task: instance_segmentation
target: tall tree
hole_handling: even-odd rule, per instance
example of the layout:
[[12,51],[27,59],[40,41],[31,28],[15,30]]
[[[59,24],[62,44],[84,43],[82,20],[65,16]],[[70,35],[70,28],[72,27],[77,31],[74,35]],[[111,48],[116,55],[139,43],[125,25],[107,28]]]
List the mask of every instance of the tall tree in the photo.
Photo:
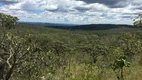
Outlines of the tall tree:
[[36,45],[30,40],[32,40],[31,37],[33,35],[23,35],[22,37],[17,34],[13,34],[10,30],[15,27],[16,23],[18,19],[19,18],[15,17],[1,13],[0,12],[0,17],[2,32],[3,33],[2,36],[0,44],[0,80],[9,80],[12,74],[17,67],[21,65],[20,64],[27,60],[27,56],[31,53],[31,54],[37,50]]
[[[0,14],[0,21],[2,32],[2,36],[0,44],[0,80],[8,80],[10,76],[12,73],[12,71],[14,67],[16,61],[14,61],[15,60],[14,56],[16,55],[12,52],[15,52],[11,49],[13,49],[10,43],[8,42],[11,40],[8,40],[8,37],[10,37],[10,35],[7,35],[9,30],[10,29],[11,29],[15,26],[17,21],[19,20],[17,19],[19,18],[15,17],[1,13]],[[13,60],[12,62],[11,59],[13,58]],[[6,70],[6,74],[5,72]]]

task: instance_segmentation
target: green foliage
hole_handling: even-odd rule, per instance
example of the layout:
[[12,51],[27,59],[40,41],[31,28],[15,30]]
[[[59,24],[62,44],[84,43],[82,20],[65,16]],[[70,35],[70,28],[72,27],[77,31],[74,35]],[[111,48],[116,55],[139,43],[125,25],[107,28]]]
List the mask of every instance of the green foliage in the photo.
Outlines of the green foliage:
[[[0,60],[1,58],[4,62],[4,64],[0,66],[1,67],[3,67],[0,71],[4,71],[0,75],[1,76],[0,79],[5,80],[9,80],[12,75],[13,77],[13,73],[16,73],[18,70],[18,72],[23,70],[28,72],[28,70],[31,70],[31,67],[35,74],[36,69],[33,69],[35,66],[33,68],[33,64],[34,65],[36,61],[36,57],[38,57],[38,53],[40,50],[37,46],[32,39],[32,35],[29,34],[20,36],[16,34],[15,34],[9,30],[9,31],[7,30],[12,28],[16,25],[16,21],[19,19],[17,17],[9,16],[11,15],[0,14],[2,22],[2,27],[4,32],[3,33],[3,37],[1,42],[0,49],[2,52],[0,54],[1,54],[0,56]],[[31,61],[30,60],[34,62],[30,63],[27,61]],[[33,57],[30,57],[31,56]]]
[[142,27],[142,14],[139,14],[135,20],[134,18],[134,26],[141,27]]
[[[29,59],[28,62],[22,64],[22,66],[19,66],[19,72],[14,73],[13,78],[16,79],[31,79],[29,80],[41,79],[58,80],[110,80],[110,79],[114,80],[119,77],[120,79],[121,75],[120,72],[121,68],[126,69],[126,70],[122,70],[124,79],[128,78],[128,80],[131,78],[126,77],[130,75],[126,74],[128,65],[131,64],[130,69],[134,66],[137,66],[132,63],[137,61],[133,59],[139,56],[141,51],[141,46],[140,31],[138,35],[137,30],[133,32],[122,32],[114,33],[116,32],[108,33],[111,31],[107,31],[102,34],[101,31],[96,31],[98,32],[92,31],[72,31],[56,29],[48,28],[30,27],[26,27],[22,26],[22,28],[18,27],[21,33],[19,34],[25,34],[25,32],[30,33],[34,34],[33,35],[31,40],[35,40],[36,41],[32,43],[38,43],[37,47],[39,47],[41,51],[39,54],[37,52],[38,57],[31,55],[33,59]],[[111,69],[113,63],[117,67],[114,74],[113,69]],[[134,54],[130,56],[132,56],[133,62],[130,61],[128,53]],[[35,75],[31,77],[30,78],[31,74]],[[126,58],[120,56],[124,55]],[[117,76],[114,75],[117,74]],[[139,74],[141,73],[136,73]]]
[[16,17],[10,16],[12,15],[8,15],[1,13],[0,14],[0,19],[2,27],[4,27],[8,29],[10,29],[14,27],[15,27],[16,23],[16,21],[20,20]]
[[3,35],[0,43],[0,48],[1,52],[0,55],[0,59],[3,61],[1,62],[0,63],[4,63],[4,64],[0,66],[1,67],[2,67],[0,70],[2,73],[1,75],[0,73],[0,79],[4,80],[8,80],[10,78],[17,61],[16,62],[16,57],[17,53],[15,49],[17,48],[17,44],[15,43],[18,43],[14,40],[13,40],[14,38],[17,39],[16,37],[12,37],[14,36],[10,33],[8,33],[8,29],[9,29],[13,28],[16,24],[16,22],[18,19],[19,18],[15,17],[1,13],[0,14],[0,20],[3,34],[1,35]]
[[[123,55],[123,56],[118,57],[114,62],[112,65],[112,69],[116,72],[117,76],[117,79],[120,80],[124,80],[124,75],[123,68],[126,67],[130,67],[130,62],[127,61],[127,57]],[[118,71],[117,72],[117,70],[118,70]]]
[[112,66],[113,70],[121,69],[121,68],[125,67],[129,67],[130,66],[130,62],[128,62],[126,56],[120,56],[119,58],[115,60]]
[[[13,29],[12,24],[13,26],[12,20],[5,20],[8,22],[2,25],[4,27],[0,27],[0,31],[2,32],[1,36],[1,40],[2,45],[0,45],[0,59],[7,61],[8,59],[8,62],[2,64],[7,64],[4,68],[4,73],[7,73],[12,65],[15,64],[9,79],[16,80],[113,80],[120,79],[133,80],[135,79],[140,80],[142,76],[137,76],[133,74],[141,75],[142,70],[139,64],[138,64],[142,58],[141,56],[142,49],[141,44],[142,46],[141,40],[142,42],[141,33],[141,29],[120,28],[109,30],[96,31],[70,30],[55,29],[51,28],[37,27],[39,26],[33,27],[29,25],[25,25],[19,24]],[[13,53],[11,58],[9,58],[11,52]],[[8,25],[11,21],[11,26]],[[7,55],[1,56],[6,53]],[[4,32],[3,34],[3,30],[7,30]],[[0,67],[2,63],[0,62]],[[9,27],[6,27],[7,24]],[[5,33],[5,38],[4,36]]]

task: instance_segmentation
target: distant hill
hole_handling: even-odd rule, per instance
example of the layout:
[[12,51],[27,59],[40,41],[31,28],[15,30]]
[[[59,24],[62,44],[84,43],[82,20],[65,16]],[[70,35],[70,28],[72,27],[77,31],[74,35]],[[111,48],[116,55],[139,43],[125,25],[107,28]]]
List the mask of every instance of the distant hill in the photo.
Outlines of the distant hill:
[[48,23],[34,22],[17,22],[20,24],[25,24],[37,26],[40,26],[52,28],[62,29],[77,30],[106,30],[118,28],[136,28],[132,26],[134,25],[130,25],[118,24],[89,24],[83,25],[69,24],[64,24],[52,23]]
[[131,25],[124,25],[110,24],[91,24],[87,25],[77,25],[68,27],[62,26],[45,26],[48,27],[61,29],[65,29],[76,30],[106,30],[118,28],[135,28]]
[[17,22],[20,24],[26,24],[39,26],[54,26],[52,27],[57,26],[55,27],[60,26],[68,27],[71,26],[77,26],[74,24],[65,24],[53,23],[48,23],[36,22]]

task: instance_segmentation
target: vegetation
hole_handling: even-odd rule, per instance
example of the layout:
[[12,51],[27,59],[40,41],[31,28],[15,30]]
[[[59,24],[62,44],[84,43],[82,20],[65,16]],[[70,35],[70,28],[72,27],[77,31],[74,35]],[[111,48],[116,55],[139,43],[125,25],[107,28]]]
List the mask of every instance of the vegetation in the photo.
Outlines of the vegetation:
[[[0,27],[1,35],[0,40],[4,42],[0,47],[0,80],[140,80],[142,73],[142,41],[142,30],[140,29],[128,27],[127,28],[119,27],[113,29],[97,30],[79,30],[74,29],[74,30],[50,28],[46,27],[27,25],[19,24],[12,28],[5,28],[7,32],[3,33],[3,26]],[[10,73],[9,78],[6,78],[6,75]],[[14,23],[10,21],[10,26]],[[4,35],[6,37],[3,39]]]
[[134,25],[138,27],[142,27],[142,14],[139,14],[135,20],[134,18]]

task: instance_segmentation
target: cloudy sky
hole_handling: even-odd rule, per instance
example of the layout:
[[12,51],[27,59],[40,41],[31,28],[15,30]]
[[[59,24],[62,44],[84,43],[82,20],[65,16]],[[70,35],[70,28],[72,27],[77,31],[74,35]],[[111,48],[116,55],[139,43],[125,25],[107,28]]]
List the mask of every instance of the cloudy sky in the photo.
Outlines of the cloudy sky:
[[59,23],[63,23],[84,24],[110,24],[108,23],[117,24],[133,24],[133,18],[134,18],[140,13],[142,13],[142,0],[0,0],[0,13],[4,13],[9,14],[15,16],[17,16],[20,20],[21,21],[40,22],[46,22]]

